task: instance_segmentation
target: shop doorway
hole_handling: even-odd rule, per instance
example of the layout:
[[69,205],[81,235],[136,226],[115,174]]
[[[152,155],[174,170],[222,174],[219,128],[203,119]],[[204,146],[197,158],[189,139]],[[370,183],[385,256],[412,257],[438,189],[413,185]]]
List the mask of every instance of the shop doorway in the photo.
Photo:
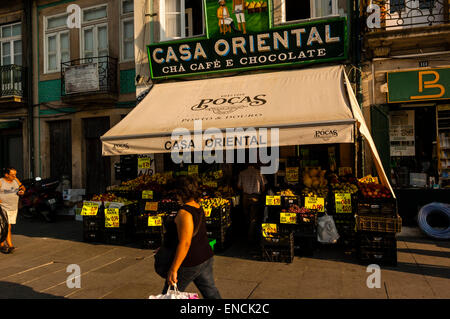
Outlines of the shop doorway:
[[86,192],[89,194],[99,194],[105,192],[107,186],[111,185],[111,166],[110,157],[102,157],[102,145],[100,139],[100,137],[110,129],[110,121],[109,117],[99,117],[95,118],[83,119],[83,128],[85,143],[85,152],[86,174],[85,178],[86,182]]
[[71,124],[70,120],[64,120],[62,121],[57,121],[49,122],[50,148],[50,168],[51,178],[55,178],[60,179],[64,175],[68,176],[71,181],[72,175],[72,149],[71,128]]
[[[23,147],[22,128],[15,128],[13,129],[0,129],[0,168],[12,167],[16,168],[17,172],[17,176],[21,181],[24,175],[23,168]],[[18,124],[20,127],[22,125]]]

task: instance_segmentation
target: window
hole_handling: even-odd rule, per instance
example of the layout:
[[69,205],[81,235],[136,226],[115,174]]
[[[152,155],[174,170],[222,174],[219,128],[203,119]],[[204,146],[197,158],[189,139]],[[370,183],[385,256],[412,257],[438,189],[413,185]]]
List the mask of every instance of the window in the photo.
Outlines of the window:
[[134,18],[133,20],[134,5],[133,0],[122,0],[121,3],[121,40],[121,62],[130,61],[134,61]]
[[22,65],[22,58],[21,23],[13,23],[15,24],[4,25],[0,27],[0,50],[1,54],[0,65],[9,65],[11,64]]
[[338,0],[311,0],[307,1],[289,0],[281,0],[281,22],[286,22],[313,18],[317,18],[334,15],[338,15]]
[[82,19],[81,42],[81,57],[84,58],[100,57],[109,55],[108,42],[108,35],[107,12],[107,5],[104,5],[82,10]]
[[69,61],[70,59],[69,31],[66,23],[68,15],[67,13],[44,18],[45,27],[44,48],[44,73],[60,72],[60,64]]
[[203,0],[160,0],[160,26],[161,30],[160,35],[161,41],[165,41],[170,40],[201,35],[204,34]]
[[419,5],[418,9],[427,9],[429,10],[434,8],[435,6],[434,0],[421,0],[417,1],[411,0],[390,0],[390,13],[392,13],[404,11],[411,11],[417,8],[417,4]]

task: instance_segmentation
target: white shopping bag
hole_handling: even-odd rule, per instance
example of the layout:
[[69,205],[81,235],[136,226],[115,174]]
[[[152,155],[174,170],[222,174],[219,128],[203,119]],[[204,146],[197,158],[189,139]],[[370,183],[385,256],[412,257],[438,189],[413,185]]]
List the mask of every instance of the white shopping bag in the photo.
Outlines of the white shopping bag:
[[199,299],[199,297],[197,293],[180,292],[177,288],[176,283],[171,290],[172,286],[169,286],[169,288],[166,294],[152,295],[149,296],[149,299]]
[[317,238],[319,242],[324,243],[332,243],[332,244],[336,243],[340,236],[339,235],[336,227],[334,221],[333,217],[326,214],[326,215],[318,218],[317,233]]

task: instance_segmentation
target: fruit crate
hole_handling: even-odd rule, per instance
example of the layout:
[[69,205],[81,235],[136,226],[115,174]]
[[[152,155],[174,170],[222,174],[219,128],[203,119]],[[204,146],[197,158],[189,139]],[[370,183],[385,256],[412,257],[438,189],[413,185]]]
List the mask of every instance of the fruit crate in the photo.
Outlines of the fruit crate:
[[88,231],[92,232],[99,231],[104,229],[105,222],[104,217],[90,216],[83,216],[83,231],[89,232]]
[[281,208],[290,209],[288,208],[292,205],[299,205],[301,201],[300,196],[281,196]]
[[402,221],[401,217],[398,214],[395,218],[389,217],[384,217],[369,215],[365,215],[361,216],[356,214],[356,225],[357,231],[368,231],[377,232],[398,233],[401,231]]
[[336,211],[336,207],[335,192],[331,192],[330,195],[327,208],[327,213],[330,215],[336,216],[341,215],[353,215],[357,213],[358,209],[359,197],[357,193],[353,194],[351,194],[351,212],[345,213],[339,212],[338,214]]
[[141,234],[136,236],[138,241],[143,249],[156,249],[162,245],[163,239],[163,234],[151,233],[153,234]]
[[377,248],[379,249],[371,248],[366,248],[358,247],[357,258],[361,264],[375,264],[389,266],[397,266],[397,248]]
[[261,236],[261,245],[264,246],[287,246],[285,247],[292,245],[294,240],[293,232],[288,232],[290,233],[275,233],[268,237]]
[[86,242],[91,242],[102,243],[104,240],[104,235],[102,230],[93,231],[91,230],[85,230],[87,231],[83,231],[83,241]]
[[132,242],[131,233],[128,229],[105,229],[104,234],[104,242],[109,245],[124,245]]
[[318,226],[314,223],[301,223],[299,224],[279,224],[278,228],[279,232],[279,233],[286,234],[292,232],[300,233],[306,235],[311,235],[315,233]]
[[212,229],[213,228],[227,227],[231,226],[231,218],[230,214],[224,214],[223,216],[219,217],[210,217],[206,218],[206,226]]
[[294,255],[297,256],[306,256],[310,257],[314,255],[314,253],[317,243],[317,236],[315,233],[310,235],[306,235],[299,233],[294,233]]
[[[144,234],[142,235],[151,234],[163,234],[165,229],[164,227],[165,217],[164,215],[160,214],[153,214],[143,213],[145,214],[140,214],[136,216],[134,216],[134,222],[135,234]],[[159,226],[150,226],[149,223],[149,218],[152,216],[161,218],[161,225]]]
[[224,227],[214,228],[207,228],[207,237],[211,240],[215,239],[216,243],[215,248],[220,251],[229,247],[231,243],[231,227],[222,226]]
[[285,247],[263,246],[262,249],[262,258],[264,261],[273,262],[292,263],[294,258],[294,246],[292,241],[292,245]]
[[361,216],[364,215],[378,215],[394,217],[397,215],[397,203],[395,199],[370,199],[364,198],[360,196],[358,199],[357,214]]

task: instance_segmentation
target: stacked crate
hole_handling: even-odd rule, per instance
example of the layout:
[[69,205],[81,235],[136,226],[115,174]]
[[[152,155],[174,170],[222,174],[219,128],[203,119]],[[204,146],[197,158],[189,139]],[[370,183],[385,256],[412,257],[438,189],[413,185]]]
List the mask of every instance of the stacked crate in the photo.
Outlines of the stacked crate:
[[[103,206],[101,202],[96,202],[97,208],[99,208],[95,211],[95,215],[86,215],[82,216],[83,218],[83,241],[88,242],[103,242],[103,233],[105,221],[104,216]],[[82,211],[83,215],[85,213]]]
[[216,251],[220,251],[225,249],[229,247],[231,243],[231,205],[224,205],[218,207],[212,208],[210,214],[207,214],[206,219],[206,223],[207,235],[210,240],[216,240],[215,249]]
[[[128,205],[118,205],[118,221],[117,225],[112,226],[108,224],[106,216],[105,216],[104,233],[104,243],[112,245],[122,245],[127,244],[131,242],[133,238],[132,237],[134,230],[133,217],[136,212],[137,208],[137,204],[130,204]],[[109,208],[113,208],[115,207],[114,203],[105,203],[104,206],[105,207],[104,212],[105,215],[108,213],[105,211]]]
[[357,242],[357,255],[360,262],[364,264],[370,264],[372,263],[382,265],[397,266],[397,252],[396,233],[401,232],[401,219],[397,212],[397,207],[395,199],[371,200],[360,199],[358,206],[358,212],[356,216]]
[[294,236],[292,231],[286,233],[280,232],[276,224],[271,224],[275,231],[267,232],[265,230],[267,224],[263,224],[262,229],[261,245],[262,257],[263,261],[275,262],[292,263],[294,256]]

